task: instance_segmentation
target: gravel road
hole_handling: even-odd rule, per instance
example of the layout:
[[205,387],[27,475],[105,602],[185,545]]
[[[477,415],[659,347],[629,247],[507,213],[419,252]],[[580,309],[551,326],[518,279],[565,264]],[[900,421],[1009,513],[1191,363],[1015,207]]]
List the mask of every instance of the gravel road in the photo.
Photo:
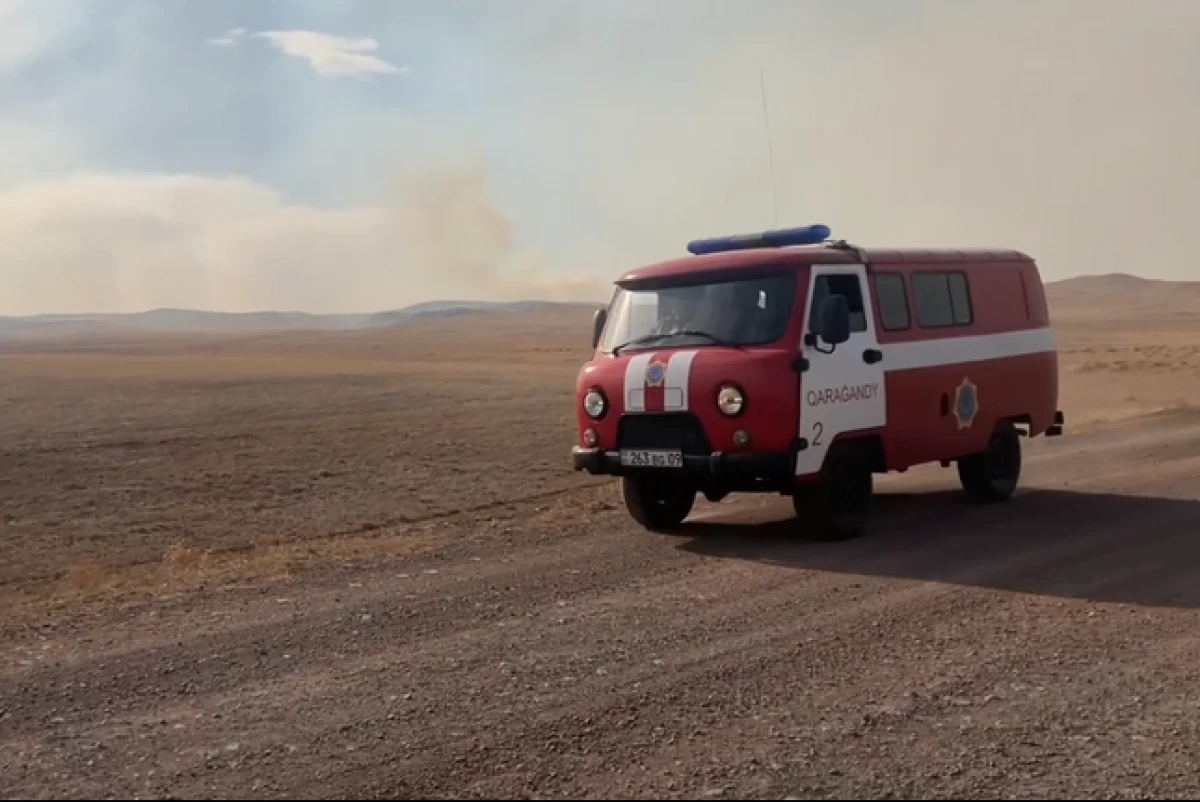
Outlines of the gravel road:
[[1200,783],[1200,420],[1181,418],[1039,443],[1027,454],[1025,491],[1009,505],[976,509],[959,500],[953,471],[927,470],[881,481],[875,531],[857,542],[827,545],[796,539],[783,499],[747,499],[697,507],[696,522],[678,536],[651,535],[632,527],[609,486],[529,507],[501,528],[477,519],[445,521],[452,537],[423,554],[321,566],[281,581],[197,590],[157,599],[84,606],[36,625],[9,628],[0,649],[0,795],[7,797],[552,797],[979,797],[1195,797]]

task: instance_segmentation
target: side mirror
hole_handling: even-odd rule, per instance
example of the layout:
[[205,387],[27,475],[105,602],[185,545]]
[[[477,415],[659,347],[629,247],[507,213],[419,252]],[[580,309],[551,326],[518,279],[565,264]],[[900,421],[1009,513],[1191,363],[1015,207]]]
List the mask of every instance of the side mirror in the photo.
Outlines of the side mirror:
[[595,312],[593,322],[592,345],[593,349],[597,348],[607,321],[608,314],[606,309],[600,309]]
[[849,306],[846,298],[841,295],[831,295],[825,299],[820,308],[818,332],[820,337],[829,345],[834,346],[844,343],[849,339],[851,332]]

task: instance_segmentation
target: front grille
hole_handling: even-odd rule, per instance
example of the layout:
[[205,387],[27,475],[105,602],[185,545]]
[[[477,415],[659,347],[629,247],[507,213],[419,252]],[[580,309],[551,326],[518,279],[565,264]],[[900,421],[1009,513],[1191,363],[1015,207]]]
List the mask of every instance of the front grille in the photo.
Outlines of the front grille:
[[679,449],[686,455],[709,455],[713,451],[702,426],[696,416],[685,414],[624,415],[620,421],[618,433],[618,448]]

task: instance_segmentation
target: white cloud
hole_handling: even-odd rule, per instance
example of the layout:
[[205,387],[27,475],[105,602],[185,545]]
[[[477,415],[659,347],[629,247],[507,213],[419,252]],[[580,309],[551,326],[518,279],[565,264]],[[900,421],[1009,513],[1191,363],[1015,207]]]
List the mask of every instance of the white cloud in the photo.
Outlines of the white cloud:
[[535,297],[565,300],[606,298],[607,290],[588,280],[554,280],[538,269],[536,253],[518,248],[509,220],[490,198],[481,169],[468,167],[430,171],[395,183],[394,198],[383,204],[342,209],[324,209],[290,203],[273,190],[245,179],[189,176],[87,174],[30,184],[0,194],[0,277],[6,290],[0,301],[0,314],[136,311],[156,307],[183,307],[227,310],[292,309],[320,312],[359,312],[394,307],[434,297],[520,299]]
[[229,30],[224,35],[208,40],[209,45],[222,46],[233,46],[239,43],[239,41],[245,37],[247,29],[243,27],[238,27]]
[[266,31],[252,34],[253,37],[267,39],[278,49],[288,55],[307,60],[317,73],[328,76],[358,76],[403,73],[405,69],[392,64],[372,54],[379,48],[379,43],[371,37],[347,38],[312,31],[289,30],[285,31]]
[[371,37],[347,38],[314,31],[299,30],[265,31],[247,34],[247,28],[239,27],[227,31],[224,35],[209,40],[210,45],[227,47],[234,46],[247,37],[267,40],[276,48],[287,55],[306,60],[318,74],[329,76],[349,76],[362,77],[374,75],[399,74],[406,72],[406,68],[392,64],[373,54],[379,49],[379,42]]

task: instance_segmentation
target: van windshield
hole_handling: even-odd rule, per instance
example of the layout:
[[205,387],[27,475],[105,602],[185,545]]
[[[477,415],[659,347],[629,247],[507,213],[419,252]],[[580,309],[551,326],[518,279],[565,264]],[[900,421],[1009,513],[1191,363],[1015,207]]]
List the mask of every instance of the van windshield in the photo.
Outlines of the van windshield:
[[620,290],[613,301],[600,346],[605,351],[687,345],[759,345],[776,342],[786,331],[793,307],[796,282],[795,273],[789,273],[716,282],[663,287],[650,290]]

